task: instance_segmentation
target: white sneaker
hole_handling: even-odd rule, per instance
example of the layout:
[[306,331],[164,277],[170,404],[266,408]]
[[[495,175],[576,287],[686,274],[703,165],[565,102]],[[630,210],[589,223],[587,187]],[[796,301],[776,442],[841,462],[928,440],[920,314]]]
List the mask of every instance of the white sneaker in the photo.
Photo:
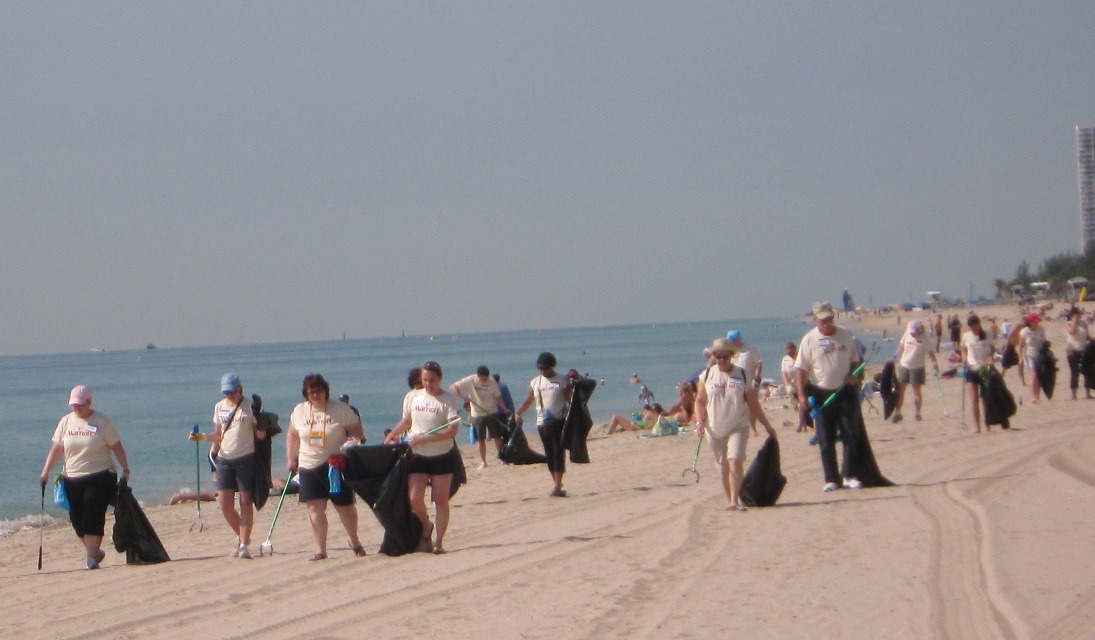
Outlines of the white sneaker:
[[836,491],[839,487],[838,483],[833,482],[829,482],[824,486],[823,491],[828,492]]
[[852,489],[859,489],[863,488],[863,483],[856,478],[845,478],[844,481],[844,487]]
[[477,471],[481,471],[487,467],[488,466],[487,462],[483,461],[477,468]]
[[244,559],[252,559],[253,557],[246,545],[241,544],[238,551],[238,557]]
[[230,557],[239,557],[241,544],[239,538],[236,539],[235,545]]

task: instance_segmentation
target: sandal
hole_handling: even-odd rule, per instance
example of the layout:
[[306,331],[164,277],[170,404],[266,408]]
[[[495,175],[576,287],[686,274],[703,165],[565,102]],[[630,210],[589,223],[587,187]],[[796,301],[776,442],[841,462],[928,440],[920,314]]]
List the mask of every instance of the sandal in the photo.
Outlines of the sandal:
[[309,557],[309,561],[317,561],[327,559],[327,554],[317,553],[310,558]]

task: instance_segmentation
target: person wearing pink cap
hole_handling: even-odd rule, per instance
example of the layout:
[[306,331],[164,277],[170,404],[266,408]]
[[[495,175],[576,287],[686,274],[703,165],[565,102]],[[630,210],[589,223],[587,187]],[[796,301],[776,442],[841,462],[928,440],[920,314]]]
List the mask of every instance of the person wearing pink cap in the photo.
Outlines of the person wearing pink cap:
[[127,456],[118,432],[110,418],[92,409],[92,393],[85,385],[78,385],[71,390],[69,400],[72,411],[60,419],[52,437],[52,445],[47,454],[40,478],[42,488],[46,487],[52,467],[63,457],[62,481],[70,503],[70,521],[86,552],[86,569],[98,569],[106,554],[101,548],[104,532],[106,511],[117,490],[118,477],[114,467],[112,456],[120,463],[124,477],[128,482],[130,471]]
[[1041,349],[1047,343],[1044,331],[1041,325],[1041,317],[1036,313],[1030,313],[1025,318],[1027,326],[1019,331],[1019,352],[1023,355],[1025,364],[1030,374],[1030,383],[1032,394],[1032,404],[1040,404],[1041,381],[1038,372]]
[[907,386],[912,383],[916,421],[921,421],[922,388],[926,381],[926,358],[930,356],[935,374],[938,375],[938,363],[932,341],[927,337],[925,326],[919,321],[909,321],[906,331],[898,343],[896,353],[899,359],[897,370],[897,380],[898,384],[893,422],[898,423],[903,420],[901,411]]

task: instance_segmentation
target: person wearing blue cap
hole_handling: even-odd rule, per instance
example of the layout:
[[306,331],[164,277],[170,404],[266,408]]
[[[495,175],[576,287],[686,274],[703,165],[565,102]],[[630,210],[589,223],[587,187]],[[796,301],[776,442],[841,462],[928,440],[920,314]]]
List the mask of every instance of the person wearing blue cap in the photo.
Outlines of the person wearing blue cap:
[[[730,341],[736,351],[732,363],[745,371],[751,382],[754,389],[759,388],[762,379],[761,375],[763,366],[763,361],[759,351],[753,346],[743,342],[740,330],[732,329],[727,334],[726,339]],[[750,414],[750,427],[753,435],[757,437],[756,418]]]
[[[223,375],[220,381],[221,391],[224,397],[214,405],[212,419],[215,431],[208,434],[191,434],[191,440],[210,440],[214,449],[216,471],[217,499],[227,523],[236,535],[235,547],[230,556],[246,559],[253,558],[249,548],[254,516],[254,506],[253,501],[256,471],[255,438],[265,438],[265,432],[257,429],[250,403],[244,401],[243,387],[238,374],[229,372]],[[236,491],[240,493],[239,510],[236,509]]]

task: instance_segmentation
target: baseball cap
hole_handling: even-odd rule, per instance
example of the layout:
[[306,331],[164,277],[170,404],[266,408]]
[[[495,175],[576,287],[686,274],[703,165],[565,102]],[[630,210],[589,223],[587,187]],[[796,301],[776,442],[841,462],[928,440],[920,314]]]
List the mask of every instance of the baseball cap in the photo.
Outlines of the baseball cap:
[[339,401],[344,403],[348,403],[349,399],[350,399],[348,395],[349,394],[341,394],[338,399]]
[[92,400],[92,395],[90,389],[84,385],[77,385],[71,389],[68,405],[72,406],[83,405]]
[[741,332],[736,329],[732,329],[726,334],[726,339],[731,341],[741,339]]
[[835,317],[831,303],[827,301],[814,302],[813,309],[813,315],[818,320],[826,320]]
[[1035,324],[1040,323],[1042,320],[1040,316],[1036,313],[1031,313],[1026,316],[1026,320],[1030,323]]
[[230,372],[223,375],[220,382],[222,393],[230,393],[238,391],[241,386],[239,376],[235,373]]

